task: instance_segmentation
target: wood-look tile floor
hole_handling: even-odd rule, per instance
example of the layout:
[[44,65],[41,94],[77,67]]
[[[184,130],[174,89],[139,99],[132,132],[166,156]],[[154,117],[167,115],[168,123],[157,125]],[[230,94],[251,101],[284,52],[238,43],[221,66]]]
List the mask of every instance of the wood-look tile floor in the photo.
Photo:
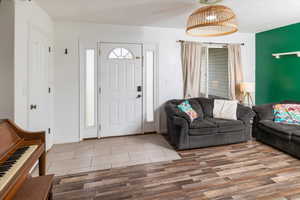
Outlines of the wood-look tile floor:
[[54,200],[60,200],[146,200],[205,200],[209,199],[228,200],[267,200],[271,199],[280,200],[295,200],[300,199],[300,161],[284,153],[258,142],[245,143],[216,147],[191,150],[179,152],[182,157],[180,160],[170,161],[97,171],[59,177],[56,178],[54,188]]

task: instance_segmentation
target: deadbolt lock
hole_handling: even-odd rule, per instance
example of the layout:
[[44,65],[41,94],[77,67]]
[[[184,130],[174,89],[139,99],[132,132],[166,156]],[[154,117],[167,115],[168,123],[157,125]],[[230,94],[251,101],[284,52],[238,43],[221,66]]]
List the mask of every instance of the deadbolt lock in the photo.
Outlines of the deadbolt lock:
[[137,92],[141,92],[142,90],[142,86],[137,86]]
[[37,105],[30,105],[30,109],[33,110],[33,109],[37,109]]

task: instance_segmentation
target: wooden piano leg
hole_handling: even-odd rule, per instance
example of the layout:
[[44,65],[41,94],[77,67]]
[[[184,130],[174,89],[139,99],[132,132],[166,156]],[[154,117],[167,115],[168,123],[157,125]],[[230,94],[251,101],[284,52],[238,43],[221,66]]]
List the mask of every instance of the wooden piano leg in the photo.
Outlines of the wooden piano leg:
[[46,174],[46,152],[44,152],[39,159],[39,176],[45,176]]

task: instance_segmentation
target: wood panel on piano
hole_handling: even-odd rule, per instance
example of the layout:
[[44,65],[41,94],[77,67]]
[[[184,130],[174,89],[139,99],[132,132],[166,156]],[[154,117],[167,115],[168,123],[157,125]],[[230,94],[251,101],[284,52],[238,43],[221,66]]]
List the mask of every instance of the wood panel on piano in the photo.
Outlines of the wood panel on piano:
[[4,199],[5,200],[12,199],[13,197],[24,182],[30,175],[30,171],[33,167],[36,162],[39,161],[39,175],[41,176],[45,175],[46,169],[46,162],[45,139],[45,132],[29,132],[25,131],[20,128],[15,124],[9,120],[2,120],[0,123],[0,200]]

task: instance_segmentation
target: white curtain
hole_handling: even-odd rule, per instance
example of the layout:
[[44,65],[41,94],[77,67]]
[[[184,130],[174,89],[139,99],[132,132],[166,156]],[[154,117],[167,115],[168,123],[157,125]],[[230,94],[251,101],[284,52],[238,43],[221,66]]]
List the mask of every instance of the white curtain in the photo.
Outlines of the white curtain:
[[200,43],[188,42],[182,42],[181,46],[181,50],[183,77],[184,98],[192,98],[196,97],[207,96],[207,70],[208,48],[204,46]]
[[243,82],[244,78],[243,77],[243,69],[241,59],[241,45],[239,44],[231,44],[229,45],[228,46],[228,61],[229,67],[228,65],[229,79],[229,97],[232,99],[242,100],[242,95],[240,91],[240,83]]

